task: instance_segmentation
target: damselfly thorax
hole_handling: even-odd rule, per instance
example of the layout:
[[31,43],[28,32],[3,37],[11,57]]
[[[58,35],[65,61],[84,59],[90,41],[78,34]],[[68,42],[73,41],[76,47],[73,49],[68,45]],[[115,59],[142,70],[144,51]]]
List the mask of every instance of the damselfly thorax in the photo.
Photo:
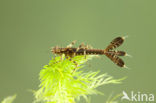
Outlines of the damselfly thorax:
[[105,55],[116,64],[121,67],[125,67],[124,61],[118,56],[126,56],[126,52],[123,51],[113,50],[118,47],[122,44],[123,44],[125,38],[123,37],[118,37],[114,39],[113,39],[110,44],[105,48],[107,49],[94,49],[91,47],[87,45],[81,44],[78,48],[74,48],[72,47],[75,43],[77,41],[74,41],[69,45],[65,48],[62,48],[57,46],[53,48],[52,47],[52,51],[55,55],[56,54],[60,55],[65,54],[66,57],[73,57],[79,55]]

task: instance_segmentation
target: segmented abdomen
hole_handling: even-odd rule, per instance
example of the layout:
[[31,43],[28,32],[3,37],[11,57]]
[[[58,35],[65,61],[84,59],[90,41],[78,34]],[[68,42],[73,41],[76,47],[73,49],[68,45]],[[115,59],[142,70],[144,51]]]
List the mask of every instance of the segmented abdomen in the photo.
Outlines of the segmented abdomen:
[[104,50],[98,49],[87,49],[79,48],[81,49],[75,48],[58,48],[61,50],[57,53],[59,54],[72,55],[103,55],[104,54]]

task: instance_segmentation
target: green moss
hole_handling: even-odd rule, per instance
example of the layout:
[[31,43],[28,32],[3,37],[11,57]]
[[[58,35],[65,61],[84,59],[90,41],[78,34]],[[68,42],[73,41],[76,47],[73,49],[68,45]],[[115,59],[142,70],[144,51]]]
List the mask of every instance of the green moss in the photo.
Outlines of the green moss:
[[102,85],[112,83],[121,83],[119,82],[123,79],[113,79],[113,77],[106,74],[103,74],[99,75],[99,71],[93,72],[92,71],[88,72],[84,72],[84,68],[83,67],[86,61],[94,57],[92,56],[87,56],[86,58],[83,56],[74,56],[76,57],[69,59],[71,58],[66,59],[64,55],[63,56],[59,56],[54,58],[51,60],[50,60],[49,64],[44,66],[44,70],[43,68],[40,72],[40,79],[39,77],[41,84],[40,82],[39,88],[38,90],[34,92],[35,97],[35,101],[33,102],[54,103],[75,103],[80,100],[80,97],[83,97],[87,102],[88,100],[88,95],[97,94],[101,94],[96,88]]

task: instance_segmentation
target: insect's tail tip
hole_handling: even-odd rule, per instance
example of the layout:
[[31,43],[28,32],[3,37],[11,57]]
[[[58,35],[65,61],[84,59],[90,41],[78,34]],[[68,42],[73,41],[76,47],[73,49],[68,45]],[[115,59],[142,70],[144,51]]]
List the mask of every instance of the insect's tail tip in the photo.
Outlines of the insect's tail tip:
[[123,65],[123,68],[129,68],[125,65]]
[[126,53],[125,56],[127,56],[131,58],[132,58],[132,55],[130,55]]
[[123,68],[130,69],[130,68],[125,65],[124,64]]
[[124,36],[121,38],[125,40],[127,37],[128,39],[128,35]]

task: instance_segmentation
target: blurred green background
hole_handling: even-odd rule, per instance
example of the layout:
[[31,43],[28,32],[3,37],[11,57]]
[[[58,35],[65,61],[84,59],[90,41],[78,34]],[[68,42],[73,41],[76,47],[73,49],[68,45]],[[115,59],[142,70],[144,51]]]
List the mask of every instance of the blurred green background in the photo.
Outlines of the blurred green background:
[[39,81],[39,73],[43,66],[47,64],[53,55],[50,52],[51,47],[58,45],[63,47],[69,44],[72,40],[77,40],[77,47],[82,42],[92,45],[95,48],[99,48],[104,49],[109,44],[111,40],[118,36],[124,36],[128,35],[129,37],[119,49],[127,51],[134,58],[125,57],[123,58],[130,70],[117,67],[117,66],[104,56],[100,58],[95,58],[89,62],[90,67],[86,64],[85,70],[86,69],[94,71],[101,70],[101,74],[106,72],[116,78],[120,78],[125,76],[129,77],[121,83],[123,84],[115,85],[108,84],[97,89],[105,94],[104,96],[100,95],[92,95],[92,103],[104,103],[112,93],[115,95],[120,93],[124,90],[130,93],[130,91],[145,93],[156,93],[156,81],[155,83],[156,73],[155,57],[156,49],[156,1],[154,0],[0,0],[0,101],[7,96],[17,94],[17,97],[14,103],[31,103],[33,99],[33,94],[28,90],[33,89],[38,89]]

